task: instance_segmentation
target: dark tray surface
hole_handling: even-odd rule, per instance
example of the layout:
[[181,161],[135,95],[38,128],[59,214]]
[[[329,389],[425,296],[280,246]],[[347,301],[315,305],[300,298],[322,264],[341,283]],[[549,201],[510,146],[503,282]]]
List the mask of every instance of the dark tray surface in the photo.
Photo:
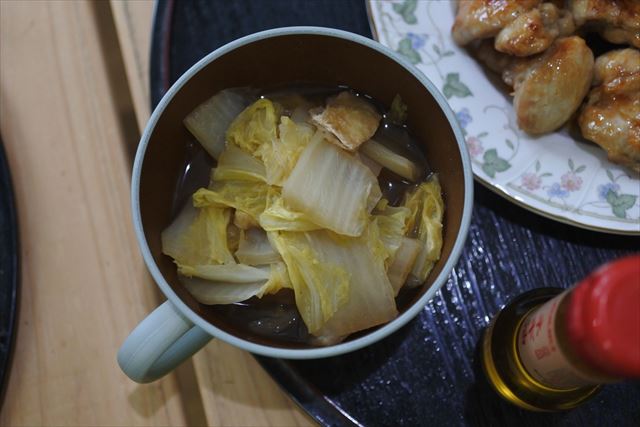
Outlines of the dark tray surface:
[[18,250],[17,225],[11,180],[3,144],[0,137],[0,407],[2,406],[3,398],[9,375],[15,336],[17,309],[18,279]]
[[[282,387],[318,421],[326,425],[547,425],[640,425],[640,382],[629,382],[608,386],[592,401],[571,412],[552,414],[529,413],[503,402],[487,385],[478,366],[477,347],[482,332],[492,317],[509,299],[526,290],[544,286],[568,287],[604,262],[638,250],[640,239],[595,233],[548,220],[512,204],[476,183],[475,208],[467,243],[459,262],[447,283],[420,315],[397,333],[378,344],[351,354],[323,360],[291,361],[258,357],[262,365]],[[151,89],[153,105],[157,103],[169,85],[195,62],[214,49],[234,39],[264,29],[295,25],[313,25],[334,27],[371,37],[365,2],[358,0],[293,0],[179,1],[161,0],[158,4],[153,37],[151,73]]]

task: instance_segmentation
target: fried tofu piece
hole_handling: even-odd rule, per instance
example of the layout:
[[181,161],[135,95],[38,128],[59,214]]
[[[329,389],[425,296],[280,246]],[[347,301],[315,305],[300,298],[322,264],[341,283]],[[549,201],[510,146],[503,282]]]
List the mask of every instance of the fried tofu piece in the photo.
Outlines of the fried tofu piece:
[[328,138],[331,142],[349,151],[356,151],[360,145],[371,138],[378,128],[381,116],[372,105],[361,97],[355,95],[345,90],[335,97],[329,99],[325,108],[320,110],[316,109],[310,111],[312,121],[320,127],[331,133],[336,138]]

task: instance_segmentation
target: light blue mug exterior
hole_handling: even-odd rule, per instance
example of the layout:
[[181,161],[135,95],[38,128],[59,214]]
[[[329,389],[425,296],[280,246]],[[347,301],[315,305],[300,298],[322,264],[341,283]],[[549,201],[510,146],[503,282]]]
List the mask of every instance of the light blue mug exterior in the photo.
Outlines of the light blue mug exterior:
[[[138,325],[125,341],[118,353],[118,362],[122,370],[134,381],[144,383],[153,381],[168,373],[199,350],[213,337],[253,353],[270,357],[290,359],[311,359],[335,356],[363,348],[384,338],[396,331],[416,316],[446,281],[461,253],[466,239],[471,218],[473,198],[473,180],[470,159],[464,143],[464,137],[454,114],[443,95],[417,68],[384,46],[370,39],[351,33],[335,29],[316,27],[289,27],[260,32],[235,40],[207,55],[183,74],[164,96],[154,111],[146,127],[137,150],[132,175],[132,204],[134,228],[145,262],[153,278],[168,299]],[[358,43],[385,55],[401,65],[421,83],[440,106],[451,126],[462,158],[465,195],[460,229],[449,257],[430,288],[412,306],[391,322],[362,337],[332,346],[307,349],[287,349],[262,345],[236,337],[213,325],[199,316],[180,300],[162,275],[152,256],[143,231],[139,198],[140,178],[143,160],[150,137],[160,117],[171,100],[184,84],[203,68],[226,53],[252,42],[272,37],[307,34],[346,39]]]

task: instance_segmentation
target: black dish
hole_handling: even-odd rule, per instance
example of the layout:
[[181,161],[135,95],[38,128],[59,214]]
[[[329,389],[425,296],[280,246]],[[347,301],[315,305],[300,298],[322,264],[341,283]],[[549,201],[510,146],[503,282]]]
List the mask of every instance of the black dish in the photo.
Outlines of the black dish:
[[[357,352],[324,360],[294,361],[257,357],[264,368],[307,412],[323,425],[544,425],[603,425],[620,426],[640,424],[640,382],[629,382],[608,386],[590,402],[568,413],[545,414],[526,412],[504,402],[487,386],[479,366],[477,346],[483,331],[493,315],[513,297],[526,290],[546,286],[568,287],[604,262],[629,254],[640,247],[640,238],[608,235],[583,230],[552,221],[518,207],[476,183],[474,214],[466,247],[447,283],[414,321],[383,341]],[[151,58],[151,91],[153,107],[173,82],[194,63],[216,48],[239,37],[265,29],[296,25],[309,25],[333,27],[371,37],[365,0],[319,0],[309,1],[285,0],[205,0],[183,1],[159,0],[156,11]]]

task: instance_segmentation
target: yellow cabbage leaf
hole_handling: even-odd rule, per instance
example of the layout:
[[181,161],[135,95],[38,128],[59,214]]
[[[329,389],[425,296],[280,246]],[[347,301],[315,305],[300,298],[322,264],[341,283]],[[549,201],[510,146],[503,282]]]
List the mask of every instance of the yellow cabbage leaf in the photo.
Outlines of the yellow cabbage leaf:
[[193,195],[193,202],[196,207],[212,206],[223,207],[231,207],[250,215],[256,222],[266,206],[268,187],[266,184],[260,182],[246,181],[213,181],[208,189],[202,188],[196,191]]
[[441,193],[441,188],[437,176],[433,176],[430,180],[421,184],[414,190],[405,196],[404,206],[410,210],[411,214],[407,224],[409,237],[415,237],[420,240],[423,246],[415,261],[411,274],[416,279],[414,284],[421,284],[425,281],[433,267],[440,257],[442,248],[442,236],[444,205]]
[[180,280],[191,294],[201,303],[210,305],[217,304],[228,304],[247,300],[255,296],[259,298],[266,294],[273,294],[284,288],[291,288],[291,283],[284,263],[279,262],[270,265],[258,268],[240,264],[230,265],[200,266],[179,266]]
[[337,264],[322,261],[309,239],[309,233],[291,232],[269,232],[269,237],[284,260],[290,277],[298,309],[310,333],[315,333],[331,318],[340,307],[346,303],[348,297],[350,276],[346,270]]
[[373,219],[377,224],[380,233],[380,237],[384,245],[386,253],[386,265],[388,266],[393,259],[407,231],[407,224],[411,211],[405,207],[399,207],[385,206],[383,210],[373,214]]
[[288,208],[285,203],[278,188],[272,187],[269,192],[267,199],[267,206],[263,213],[260,215],[259,222],[260,227],[267,231],[308,231],[317,230],[322,228],[314,223],[302,213],[294,211]]
[[267,177],[264,164],[258,159],[239,148],[235,145],[229,144],[221,154],[218,160],[216,168],[213,169],[211,178],[215,181],[230,180],[257,181],[266,182]]
[[318,131],[303,152],[282,189],[282,195],[287,206],[306,215],[309,220],[336,233],[352,236],[359,236],[364,230],[369,220],[369,213],[375,206],[382,195],[377,179],[374,174],[354,156],[326,141],[326,133]]
[[279,127],[279,137],[270,141],[266,142],[257,150],[257,154],[262,158],[266,171],[266,179],[269,184],[281,186],[290,174],[304,149],[308,144],[314,132],[312,126],[305,124],[298,124],[286,116],[282,116]]
[[196,138],[210,155],[217,159],[225,147],[225,134],[232,121],[256,98],[249,92],[244,90],[232,89],[227,89],[219,92],[215,95],[204,102],[196,108],[184,119],[184,123],[187,128]]
[[324,261],[334,263],[345,269],[350,274],[349,292],[347,300],[315,335],[326,342],[331,342],[340,337],[390,321],[398,315],[394,295],[394,291],[386,273],[384,264],[385,250],[380,238],[379,232],[375,222],[369,224],[361,236],[357,238],[336,235],[328,231],[320,231],[305,233],[312,235],[311,241],[313,246]]
[[259,158],[259,156],[257,152],[261,145],[267,143],[272,143],[277,137],[277,124],[279,116],[279,107],[266,98],[262,98],[252,104],[239,114],[229,127],[226,134],[226,141],[236,145],[245,151]]
[[272,245],[263,229],[257,228],[250,228],[242,231],[238,249],[235,253],[235,255],[239,262],[249,265],[262,265],[274,263],[282,260],[279,254]]
[[298,309],[311,334],[321,337],[327,342],[333,342],[332,337],[339,337],[389,321],[397,315],[393,290],[385,272],[384,263],[385,252],[376,225],[372,223],[363,234],[357,238],[342,236],[326,230],[303,232],[272,232],[268,233],[284,260],[290,275]]
[[405,237],[402,237],[401,243],[394,256],[387,270],[388,277],[396,295],[405,283],[412,269],[416,259],[423,246],[419,240]]
[[175,220],[161,233],[161,238],[163,253],[172,257],[177,263],[189,265],[206,264],[219,264],[236,263],[227,245],[227,229],[231,215],[231,209],[217,206],[208,206],[198,209],[188,202]]

